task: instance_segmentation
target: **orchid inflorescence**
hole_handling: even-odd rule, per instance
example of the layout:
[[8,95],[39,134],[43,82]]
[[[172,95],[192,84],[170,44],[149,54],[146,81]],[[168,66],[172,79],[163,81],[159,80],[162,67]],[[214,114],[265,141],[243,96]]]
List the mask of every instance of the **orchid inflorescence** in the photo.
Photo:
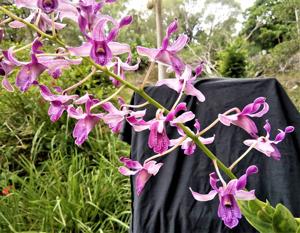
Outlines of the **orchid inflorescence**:
[[[180,102],[183,94],[193,96],[200,102],[205,101],[205,97],[199,90],[194,87],[194,82],[201,74],[205,64],[200,61],[198,66],[194,68],[187,64],[179,57],[178,52],[184,48],[188,42],[188,36],[180,35],[172,43],[172,35],[178,31],[178,23],[176,19],[168,26],[161,48],[153,48],[137,47],[137,53],[148,58],[152,63],[151,68],[155,62],[166,66],[169,73],[174,73],[176,79],[166,79],[157,82],[156,86],[165,85],[179,93],[179,97],[170,111],[166,109],[144,92],[143,87],[139,88],[126,81],[126,72],[138,70],[139,64],[132,64],[132,52],[129,44],[117,42],[119,31],[132,23],[132,16],[126,16],[119,20],[100,12],[106,4],[114,3],[117,0],[81,0],[76,4],[68,0],[15,0],[16,6],[30,9],[30,15],[24,19],[18,17],[4,7],[0,6],[0,10],[9,17],[0,22],[0,41],[6,38],[3,25],[7,23],[9,27],[16,28],[29,27],[37,32],[34,41],[28,45],[18,49],[12,47],[2,52],[0,59],[0,74],[3,88],[10,92],[14,91],[14,87],[9,80],[13,71],[17,69],[15,85],[21,92],[25,92],[33,86],[39,88],[42,98],[50,104],[48,113],[52,122],[58,121],[65,111],[69,117],[77,120],[73,133],[76,145],[81,146],[88,138],[89,134],[98,123],[103,120],[114,133],[119,133],[124,122],[128,122],[136,132],[149,130],[148,147],[154,151],[153,156],[142,162],[136,161],[122,157],[123,166],[119,168],[119,172],[126,176],[135,176],[135,184],[137,195],[141,195],[146,183],[163,168],[163,163],[154,160],[165,156],[180,146],[185,155],[191,156],[195,153],[197,145],[211,159],[215,166],[216,172],[210,173],[210,182],[212,189],[208,194],[200,194],[191,190],[193,197],[198,201],[210,201],[218,194],[220,202],[218,215],[230,229],[235,227],[241,217],[241,213],[237,200],[255,200],[254,190],[248,192],[246,188],[247,176],[258,172],[258,168],[253,165],[248,167],[246,174],[237,179],[231,171],[248,153],[251,149],[255,149],[276,160],[280,160],[280,153],[276,145],[284,139],[287,133],[293,132],[294,128],[289,126],[279,132],[274,140],[270,140],[271,127],[269,121],[265,123],[266,136],[257,135],[259,131],[253,119],[262,117],[268,112],[269,106],[264,97],[259,97],[242,109],[233,108],[219,115],[217,119],[212,124],[201,130],[199,121],[195,118],[195,114],[187,109],[186,103]],[[234,125],[239,127],[249,134],[250,139],[243,141],[250,148],[228,168],[204,145],[213,143],[216,136],[202,137],[209,130],[219,122],[226,126]],[[91,73],[79,82],[64,90],[60,87],[49,87],[40,82],[39,76],[46,71],[52,78],[57,79],[62,75],[63,71],[81,63],[85,58],[91,66]],[[68,94],[98,72],[103,73],[109,76],[117,91],[112,95],[101,101],[88,92],[81,97],[75,94]],[[59,31],[67,25],[62,21],[66,18],[76,22],[84,38],[82,45],[78,47],[67,46],[58,36]],[[118,95],[125,87],[131,89],[142,96],[146,101],[143,105],[126,105],[123,99],[119,96],[118,107],[109,101]],[[43,51],[43,42],[46,38],[58,46],[54,54],[48,54]],[[15,56],[17,52],[31,47],[30,61],[19,61]],[[148,103],[158,108],[155,117],[147,121],[143,119],[146,113]],[[180,136],[171,140],[166,129],[167,125],[176,128]],[[220,174],[219,168],[232,179],[226,183]],[[194,120],[194,131],[183,124]],[[47,33],[52,30],[52,36]],[[219,180],[222,184],[218,187]]]

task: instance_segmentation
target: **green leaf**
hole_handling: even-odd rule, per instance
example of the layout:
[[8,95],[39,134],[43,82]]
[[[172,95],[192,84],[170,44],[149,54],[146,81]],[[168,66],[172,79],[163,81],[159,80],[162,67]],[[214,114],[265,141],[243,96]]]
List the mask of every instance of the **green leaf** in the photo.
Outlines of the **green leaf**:
[[276,233],[281,233],[294,232],[298,231],[297,229],[298,225],[297,222],[294,217],[291,213],[286,207],[281,204],[278,204],[276,207],[275,212],[273,218],[273,232]]

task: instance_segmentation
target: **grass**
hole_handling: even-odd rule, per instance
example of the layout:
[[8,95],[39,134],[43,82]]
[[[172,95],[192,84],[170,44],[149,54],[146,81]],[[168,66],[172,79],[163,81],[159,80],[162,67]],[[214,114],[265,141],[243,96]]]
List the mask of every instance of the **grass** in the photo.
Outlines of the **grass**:
[[71,136],[74,121],[64,117],[58,122],[52,125],[47,114],[47,105],[40,98],[38,93],[34,90],[23,95],[16,93],[12,94],[2,93],[0,100],[0,108],[2,113],[0,117],[1,124],[0,129],[0,190],[12,184],[13,188],[8,196],[0,196],[0,232],[73,232],[103,232],[107,233],[116,232],[128,232],[129,224],[131,215],[130,210],[130,188],[129,179],[119,174],[116,168],[121,164],[117,161],[120,155],[128,155],[129,147],[120,141],[104,127],[100,125],[94,131],[87,143],[81,148],[76,147]]

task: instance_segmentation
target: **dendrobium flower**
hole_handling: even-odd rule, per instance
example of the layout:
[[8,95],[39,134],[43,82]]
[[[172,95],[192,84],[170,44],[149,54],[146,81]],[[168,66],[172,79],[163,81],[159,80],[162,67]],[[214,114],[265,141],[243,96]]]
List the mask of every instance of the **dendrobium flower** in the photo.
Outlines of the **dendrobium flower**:
[[[137,119],[141,119],[146,114],[146,110],[138,111],[133,111],[121,106],[120,110],[115,107],[111,102],[107,102],[101,105],[101,106],[104,110],[108,112],[108,114],[105,114],[102,118],[105,123],[108,124],[109,128],[115,133],[119,133],[121,129],[123,123],[126,118],[130,117],[134,117],[137,121]],[[122,102],[122,101],[123,100],[119,101]]]
[[[38,11],[34,11],[26,18],[23,20],[29,23],[35,23],[38,17],[39,19],[39,20],[37,24],[38,28],[45,32],[49,31],[47,30],[52,30],[52,21],[47,14]],[[9,26],[12,28],[22,28],[27,26],[23,23],[19,21],[16,20],[11,22],[10,21]],[[57,30],[59,30],[65,27],[65,24],[64,24],[56,22],[54,24],[54,28]]]
[[281,156],[280,152],[276,146],[279,143],[284,140],[285,137],[287,133],[291,133],[294,131],[294,127],[290,126],[286,127],[284,131],[279,129],[280,132],[276,135],[275,140],[270,140],[271,125],[270,124],[267,119],[265,126],[264,124],[264,128],[266,132],[267,133],[265,137],[259,137],[256,139],[252,139],[246,140],[245,139],[244,144],[248,146],[253,146],[255,149],[269,157],[271,157],[276,160],[280,160]]
[[175,21],[170,24],[167,29],[166,35],[162,43],[162,47],[157,49],[158,48],[148,48],[140,46],[137,46],[137,51],[139,55],[148,57],[150,60],[166,66],[171,70],[175,71],[175,73],[180,75],[183,71],[185,69],[185,65],[183,61],[178,57],[177,53],[184,48],[188,41],[188,37],[185,35],[180,35],[176,41],[172,44],[170,46],[170,38],[172,34],[176,32],[178,27],[178,23],[176,19]]
[[9,82],[7,78],[11,72],[12,72],[14,67],[15,67],[12,63],[5,59],[2,59],[0,62],[0,76],[2,76],[2,82],[1,82],[3,89],[4,87],[7,91],[12,92],[14,91],[14,89],[10,82]]
[[194,87],[193,83],[196,79],[197,76],[192,77],[192,70],[190,66],[186,65],[184,71],[181,76],[179,76],[175,79],[167,79],[161,80],[156,83],[156,87],[157,86],[165,85],[174,90],[178,93],[183,92],[187,95],[195,96],[198,100],[198,101],[203,102],[205,101],[205,96],[198,90]]
[[54,12],[54,13],[58,13],[60,18],[62,19],[64,18],[68,18],[73,20],[77,23],[78,16],[78,12],[75,6],[71,1],[67,0],[15,0],[15,2],[16,6],[20,8],[22,7],[31,9],[35,10],[37,9],[41,9],[44,13],[48,14]]
[[[118,34],[119,30],[128,24],[124,23],[123,24],[123,20],[118,24],[113,20],[107,17],[103,17],[98,21],[93,30],[91,37],[88,36],[88,42],[83,43],[80,47],[69,48],[69,50],[72,54],[76,56],[80,56],[84,57],[89,56],[98,64],[103,66],[108,64],[112,60],[113,56],[115,56],[123,54],[128,53],[128,57],[131,57],[131,53],[130,46],[126,44],[119,43],[114,41]],[[110,22],[115,26],[106,36],[105,29],[109,21]],[[130,21],[125,17],[127,22],[131,23],[132,17]]]
[[76,95],[70,95],[72,96],[58,94],[58,95],[53,94],[49,89],[48,87],[44,85],[40,85],[40,91],[41,95],[45,100],[50,102],[50,106],[48,111],[48,115],[49,115],[52,122],[54,122],[58,120],[62,115],[64,111],[67,111],[68,107],[72,101],[73,100],[77,99],[79,97]]
[[85,104],[85,111],[84,113],[82,109],[83,108],[79,107],[77,109],[72,106],[69,106],[68,111],[67,109],[69,117],[73,118],[78,120],[78,121],[75,126],[73,132],[73,137],[76,139],[75,142],[78,146],[82,145],[87,139],[89,134],[91,131],[103,116],[103,114],[101,113],[91,113],[91,107],[99,102],[99,100],[95,99],[94,99],[87,94],[73,102],[76,104]]
[[112,3],[116,1],[117,0],[103,0],[99,2],[97,2],[94,0],[80,0],[78,4],[79,17],[78,19],[79,27],[82,33],[85,35],[92,30],[94,26],[98,21],[102,17],[107,17],[109,16],[104,16],[99,13],[99,12],[106,3]]
[[190,188],[193,196],[196,200],[201,202],[208,201],[212,200],[218,193],[220,203],[218,209],[218,215],[223,221],[225,225],[231,229],[238,225],[239,219],[242,217],[240,209],[237,203],[237,200],[252,200],[256,199],[254,190],[248,191],[250,192],[244,190],[246,186],[247,182],[247,178],[248,176],[258,172],[258,168],[253,165],[247,169],[245,174],[238,179],[231,180],[227,185],[223,179],[219,177],[222,182],[222,186],[218,187],[217,184],[219,180],[215,172],[210,174],[210,184],[213,190],[206,194],[202,194],[195,192]]
[[[194,141],[190,138],[189,137],[183,141],[182,141],[186,136],[186,134],[180,129],[182,128],[177,128],[178,132],[178,133],[182,136],[176,139],[171,139],[170,141],[170,145],[171,147],[176,145],[180,142],[181,147],[184,151],[184,154],[188,155],[192,155],[195,151],[196,149],[196,145]],[[204,138],[200,136],[198,137],[201,142],[206,145],[209,144],[213,143],[215,136],[207,138]],[[194,127],[196,128],[196,134],[199,134],[200,130],[200,124],[197,118],[195,121]]]
[[221,123],[227,126],[229,126],[232,124],[242,128],[243,129],[248,133],[253,136],[255,137],[258,132],[258,130],[254,122],[249,118],[252,117],[261,117],[266,114],[269,110],[269,105],[265,102],[266,98],[264,97],[260,97],[256,99],[255,98],[254,102],[247,105],[243,108],[243,110],[235,114],[229,115],[221,114],[220,113],[218,117]]
[[135,182],[135,188],[138,196],[140,196],[145,186],[145,185],[151,177],[151,176],[155,176],[163,165],[163,163],[157,163],[157,162],[152,160],[152,161],[147,162],[142,166],[138,161],[134,161],[128,158],[121,157],[120,160],[125,166],[120,167],[119,170],[120,173],[126,176],[136,175]]

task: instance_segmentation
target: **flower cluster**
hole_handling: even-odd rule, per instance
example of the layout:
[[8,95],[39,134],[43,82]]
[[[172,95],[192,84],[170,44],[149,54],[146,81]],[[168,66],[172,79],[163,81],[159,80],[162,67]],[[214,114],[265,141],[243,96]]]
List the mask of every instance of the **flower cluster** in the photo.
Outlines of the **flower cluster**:
[[[15,0],[16,7],[29,8],[30,13],[27,18],[20,20],[12,14],[7,14],[13,19],[8,21],[8,26],[15,29],[30,26],[38,32],[33,42],[24,48],[31,48],[29,59],[25,61],[18,61],[16,54],[20,50],[12,47],[2,52],[0,59],[0,73],[3,88],[11,92],[15,90],[11,80],[13,71],[18,70],[14,83],[21,92],[25,92],[32,87],[39,88],[41,97],[50,104],[48,113],[52,122],[57,121],[65,113],[76,121],[73,131],[73,136],[77,145],[81,146],[88,138],[90,133],[101,120],[115,133],[119,133],[124,122],[128,122],[136,132],[149,131],[148,146],[155,154],[142,162],[123,157],[119,160],[124,164],[118,169],[124,176],[135,176],[135,187],[138,196],[142,195],[145,186],[152,176],[157,175],[164,164],[155,160],[167,154],[180,147],[185,155],[192,156],[196,151],[197,144],[211,145],[218,135],[202,136],[219,121],[226,126],[236,125],[249,134],[250,139],[244,141],[245,145],[249,147],[248,152],[253,148],[269,157],[279,160],[281,156],[277,146],[285,137],[287,133],[293,132],[294,128],[289,126],[279,132],[274,140],[270,140],[271,127],[269,121],[265,123],[266,136],[258,136],[259,129],[252,118],[261,118],[268,112],[269,106],[264,97],[259,97],[242,109],[234,108],[220,114],[214,123],[201,130],[200,123],[193,112],[189,111],[185,103],[181,102],[182,95],[189,95],[201,102],[206,101],[203,93],[194,86],[197,77],[201,75],[204,65],[200,60],[198,67],[192,67],[184,62],[178,54],[188,44],[188,37],[184,34],[177,36],[175,42],[172,38],[178,29],[178,21],[174,20],[168,27],[160,48],[149,48],[137,46],[137,53],[148,58],[153,64],[157,63],[166,67],[168,72],[173,74],[175,78],[158,81],[155,86],[165,85],[178,93],[178,98],[170,111],[164,108],[144,92],[142,88],[138,89],[148,101],[144,104],[152,104],[158,108],[153,119],[145,120],[146,110],[145,105],[127,105],[121,97],[116,105],[112,100],[125,86],[138,90],[126,81],[126,71],[136,71],[139,67],[139,62],[132,65],[132,51],[128,44],[117,41],[120,30],[130,25],[134,19],[130,16],[126,16],[118,20],[108,15],[103,14],[101,10],[106,5],[117,0],[80,0],[76,3],[69,0]],[[242,216],[236,200],[250,200],[255,199],[254,191],[245,191],[248,176],[258,171],[257,167],[251,166],[247,169],[246,174],[238,179],[234,179],[226,183],[215,166],[217,173],[210,173],[210,183],[213,190],[206,195],[200,194],[191,190],[193,197],[199,201],[206,201],[211,200],[218,194],[220,202],[218,215],[230,229],[235,227]],[[82,96],[70,93],[84,82],[93,76],[97,72],[107,74],[117,90],[114,94],[103,100],[99,100],[89,92]],[[41,75],[47,72],[54,80],[60,78],[65,70],[82,63],[83,58],[87,60],[92,67],[91,73],[77,83],[65,89],[55,86],[48,86],[42,82]],[[81,46],[77,47],[71,47],[64,44],[57,35],[60,29],[66,27],[65,18],[77,23],[83,39]],[[50,54],[43,51],[43,43],[48,38],[63,46],[57,48],[55,52]],[[169,138],[167,127],[177,130],[179,138]],[[194,121],[194,131],[184,124]],[[4,30],[0,27],[0,42],[4,37]],[[245,154],[229,168],[235,167]],[[222,186],[216,185],[220,179]],[[52,37],[48,34],[52,31]]]

